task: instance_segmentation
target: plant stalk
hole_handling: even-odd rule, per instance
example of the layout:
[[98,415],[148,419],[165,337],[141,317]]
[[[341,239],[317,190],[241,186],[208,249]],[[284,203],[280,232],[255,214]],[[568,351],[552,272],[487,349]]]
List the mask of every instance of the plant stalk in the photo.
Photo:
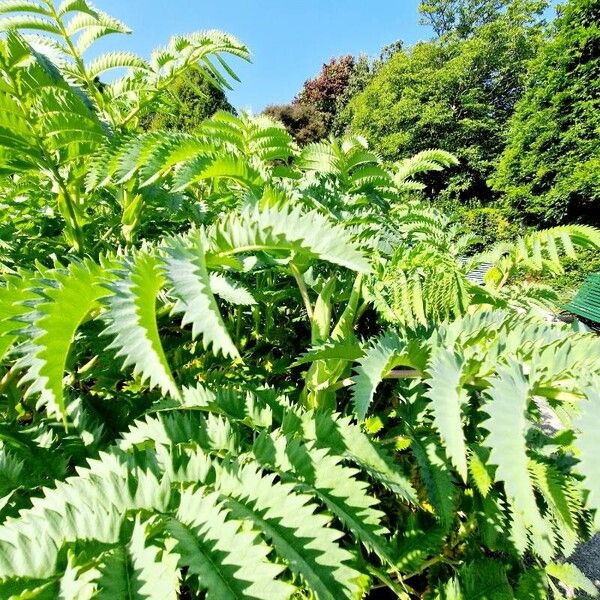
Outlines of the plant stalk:
[[297,266],[290,262],[290,270],[296,281],[307,312],[308,317],[312,322],[313,316],[313,309],[308,295],[308,291],[304,282],[301,274]]

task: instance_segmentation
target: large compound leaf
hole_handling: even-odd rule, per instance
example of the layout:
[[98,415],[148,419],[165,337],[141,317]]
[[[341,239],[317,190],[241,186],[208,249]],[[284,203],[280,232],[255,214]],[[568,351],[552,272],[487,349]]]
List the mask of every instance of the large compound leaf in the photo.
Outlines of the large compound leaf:
[[143,381],[149,380],[150,387],[159,386],[163,393],[167,393],[178,400],[180,394],[174,380],[160,341],[156,319],[156,299],[165,282],[160,266],[160,261],[157,257],[145,252],[139,252],[125,260],[124,268],[117,272],[117,279],[109,286],[111,294],[108,298],[108,310],[106,316],[107,326],[104,333],[115,337],[109,348],[117,350],[116,357],[124,357],[124,367],[134,365],[134,375],[139,375]]
[[293,572],[299,575],[314,592],[319,600],[336,600],[361,597],[364,583],[363,576],[349,564],[353,558],[351,554],[336,543],[343,533],[329,526],[330,517],[316,513],[310,495],[295,493],[293,484],[277,483],[274,475],[263,475],[251,464],[238,469],[221,469],[217,471],[216,484],[223,497],[225,504],[237,519],[249,519],[272,543],[278,554],[284,558]]
[[278,208],[261,209],[255,207],[246,209],[240,214],[231,213],[220,223],[216,224],[208,230],[209,255],[207,259],[219,264],[219,260],[240,253],[253,253],[265,251],[293,253],[305,258],[321,259],[360,272],[370,272],[370,263],[360,252],[351,240],[349,234],[341,227],[330,223],[319,213],[315,211],[303,213],[298,209]]
[[94,540],[107,544],[119,542],[121,526],[129,511],[148,509],[164,512],[171,494],[169,488],[159,482],[154,474],[141,468],[137,469],[126,464],[124,457],[101,453],[99,459],[89,460],[89,467],[78,469],[78,475],[56,483],[55,488],[45,488],[43,497],[35,499],[32,508],[22,511],[17,519],[7,519],[0,527],[0,582],[16,577],[39,579],[52,578],[60,567],[58,555],[65,544],[79,540]]
[[186,238],[181,237],[173,238],[167,241],[164,273],[171,287],[170,294],[178,299],[172,311],[174,313],[183,313],[182,326],[191,323],[193,338],[202,335],[204,348],[208,348],[211,343],[214,354],[220,351],[226,356],[237,357],[239,354],[224,324],[217,304],[211,290],[211,282],[205,265],[203,241],[199,232],[194,232]]
[[28,370],[21,382],[31,382],[26,395],[40,393],[40,401],[56,414],[66,420],[63,383],[67,359],[77,329],[106,291],[102,286],[103,280],[103,268],[90,261],[82,263],[74,263],[66,270],[46,271],[48,279],[40,279],[39,286],[35,291],[40,299],[34,301],[34,310],[26,316],[31,323],[28,342],[23,345],[21,358],[17,364],[17,368],[24,367]]
[[306,440],[314,441],[315,448],[328,448],[332,454],[341,455],[357,465],[372,478],[408,503],[418,504],[417,494],[411,483],[391,457],[386,451],[384,447],[368,436],[359,425],[353,423],[349,417],[341,417],[324,413],[315,413],[309,412],[302,414],[292,411],[288,411],[284,418],[282,429],[285,433],[294,435],[301,433]]
[[513,361],[507,366],[499,367],[490,387],[487,391],[489,399],[482,408],[490,417],[481,424],[489,433],[484,442],[490,450],[489,463],[497,466],[495,477],[496,481],[503,482],[506,492],[510,499],[513,513],[513,522],[522,521],[530,530],[536,542],[535,550],[543,556],[548,556],[549,535],[536,503],[531,477],[528,468],[528,461],[526,437],[529,426],[527,411],[530,393],[528,383],[523,374],[522,367]]
[[217,493],[205,494],[202,490],[194,492],[187,490],[182,495],[180,505],[175,518],[169,520],[168,531],[177,542],[175,550],[180,556],[180,565],[188,567],[188,573],[196,577],[199,583],[199,589],[207,589],[207,600],[270,600],[276,598],[288,598],[294,591],[294,587],[275,578],[285,567],[270,562],[267,558],[272,549],[259,539],[256,531],[243,530],[241,521],[228,518],[228,511],[224,503],[219,500]]
[[283,480],[297,483],[299,491],[309,491],[321,499],[349,530],[361,540],[368,549],[375,552],[389,563],[393,563],[391,550],[385,538],[387,531],[382,524],[384,514],[375,508],[378,503],[377,499],[367,493],[368,484],[356,478],[358,470],[343,465],[341,457],[329,454],[327,450],[311,448],[297,440],[263,434],[254,443],[254,453],[261,463],[276,468],[281,474]]
[[466,392],[461,385],[461,365],[459,360],[453,353],[446,349],[440,347],[435,353],[428,368],[430,376],[428,382],[430,390],[426,393],[431,402],[435,425],[438,430],[446,448],[448,456],[466,483],[468,473],[465,440],[462,424],[461,411],[468,398]]

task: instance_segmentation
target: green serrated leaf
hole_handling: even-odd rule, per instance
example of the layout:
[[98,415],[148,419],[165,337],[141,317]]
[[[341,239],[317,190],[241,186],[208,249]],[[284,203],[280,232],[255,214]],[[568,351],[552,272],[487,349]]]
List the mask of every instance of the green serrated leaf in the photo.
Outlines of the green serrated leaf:
[[584,486],[589,491],[586,502],[588,508],[596,511],[596,523],[600,524],[600,462],[598,458],[600,454],[600,422],[598,418],[600,411],[600,398],[599,387],[586,388],[586,399],[580,403],[580,416],[575,425],[577,429],[576,446],[579,450],[579,462],[575,468],[584,476]]
[[352,397],[355,413],[360,420],[364,420],[378,385],[394,366],[400,361],[405,345],[396,335],[389,333],[377,339],[373,345],[365,351],[364,355],[358,362],[356,369],[356,374],[353,378]]
[[[333,600],[360,597],[366,580],[352,565],[352,555],[335,542],[343,535],[338,530],[328,526],[330,519],[326,515],[315,513],[315,506],[310,503],[310,496],[293,492],[293,484],[277,483],[272,475],[262,476],[253,465],[249,465],[237,470],[225,471],[219,470],[216,481],[219,490],[224,496],[224,503],[236,518],[251,520],[271,541],[278,553],[286,559],[292,571],[300,575],[320,600]],[[307,546],[311,548],[311,553],[303,550]]]
[[533,485],[529,474],[526,441],[526,435],[529,425],[526,413],[530,393],[528,384],[518,363],[513,361],[506,367],[499,367],[497,372],[487,393],[490,399],[484,404],[483,409],[490,417],[481,424],[489,433],[484,443],[490,450],[489,464],[497,465],[495,477],[496,481],[503,482],[507,493],[513,501],[512,508],[513,514],[517,511],[526,525],[531,528],[536,540],[535,550],[549,557],[553,554],[548,530],[539,512],[533,490]]
[[163,392],[169,394],[176,399],[180,399],[180,393],[174,380],[161,343],[156,320],[156,298],[165,283],[165,279],[161,271],[161,264],[158,258],[145,252],[138,252],[132,257],[125,260],[124,269],[117,272],[118,278],[109,285],[110,294],[107,299],[108,309],[105,319],[108,324],[103,334],[114,336],[114,341],[107,347],[117,349],[116,356],[125,358],[123,366],[134,365],[134,375],[140,375],[143,381],[148,380],[151,387],[159,386]]
[[119,546],[106,554],[98,569],[100,575],[97,580],[98,592],[93,597],[102,600],[109,600],[117,598],[127,600],[176,600],[178,596],[179,584],[178,556],[147,542],[148,530],[149,526],[136,519],[131,538],[125,546]]
[[177,300],[172,310],[174,314],[183,313],[182,326],[192,323],[192,337],[202,336],[204,348],[208,348],[212,344],[213,353],[221,352],[226,356],[235,357],[239,356],[238,350],[233,343],[224,324],[217,304],[212,293],[210,282],[204,259],[204,244],[200,233],[196,232],[185,237],[170,238],[165,244],[166,256],[164,263],[164,273],[171,287],[171,293]]
[[102,285],[105,281],[102,269],[90,261],[82,263],[74,263],[66,270],[53,272],[54,278],[50,280],[41,280],[34,311],[27,317],[31,321],[30,340],[22,348],[22,356],[16,366],[27,368],[27,372],[21,382],[31,382],[27,390],[27,395],[40,393],[40,402],[45,405],[55,414],[66,421],[67,416],[64,399],[63,382],[69,352],[78,328],[106,291]]
[[457,356],[452,352],[441,347],[435,353],[432,358],[428,369],[430,376],[427,382],[430,388],[427,395],[431,403],[435,426],[439,432],[446,449],[448,456],[462,478],[466,483],[468,470],[467,465],[465,438],[463,430],[461,412],[468,399],[467,394],[461,384],[462,365]]
[[585,576],[577,566],[571,563],[551,563],[546,566],[546,573],[559,581],[568,588],[582,591],[593,597],[598,597],[599,592],[595,585]]

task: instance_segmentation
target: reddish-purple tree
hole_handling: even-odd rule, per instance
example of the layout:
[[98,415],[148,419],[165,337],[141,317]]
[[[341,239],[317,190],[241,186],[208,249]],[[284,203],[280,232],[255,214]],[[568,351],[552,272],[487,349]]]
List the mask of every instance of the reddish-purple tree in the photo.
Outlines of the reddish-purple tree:
[[352,54],[332,59],[322,67],[321,71],[317,77],[307,80],[298,95],[294,99],[293,103],[310,106],[323,113],[327,120],[331,120],[335,113],[337,100],[347,87],[355,67],[355,60]]

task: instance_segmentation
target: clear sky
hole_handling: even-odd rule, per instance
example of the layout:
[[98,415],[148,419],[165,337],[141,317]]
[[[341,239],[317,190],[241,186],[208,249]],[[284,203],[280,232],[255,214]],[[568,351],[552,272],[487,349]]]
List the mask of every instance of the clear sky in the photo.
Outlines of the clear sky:
[[95,5],[125,22],[134,32],[129,36],[110,36],[101,42],[103,50],[131,50],[145,57],[149,56],[152,49],[165,44],[171,35],[205,29],[220,29],[236,36],[250,48],[254,62],[248,65],[234,59],[232,64],[241,81],[227,97],[239,109],[250,109],[259,113],[267,104],[288,102],[299,90],[305,80],[317,74],[322,64],[334,56],[365,53],[375,57],[384,45],[400,39],[409,45],[431,35],[426,28],[418,25],[417,0],[140,0],[95,0]]

